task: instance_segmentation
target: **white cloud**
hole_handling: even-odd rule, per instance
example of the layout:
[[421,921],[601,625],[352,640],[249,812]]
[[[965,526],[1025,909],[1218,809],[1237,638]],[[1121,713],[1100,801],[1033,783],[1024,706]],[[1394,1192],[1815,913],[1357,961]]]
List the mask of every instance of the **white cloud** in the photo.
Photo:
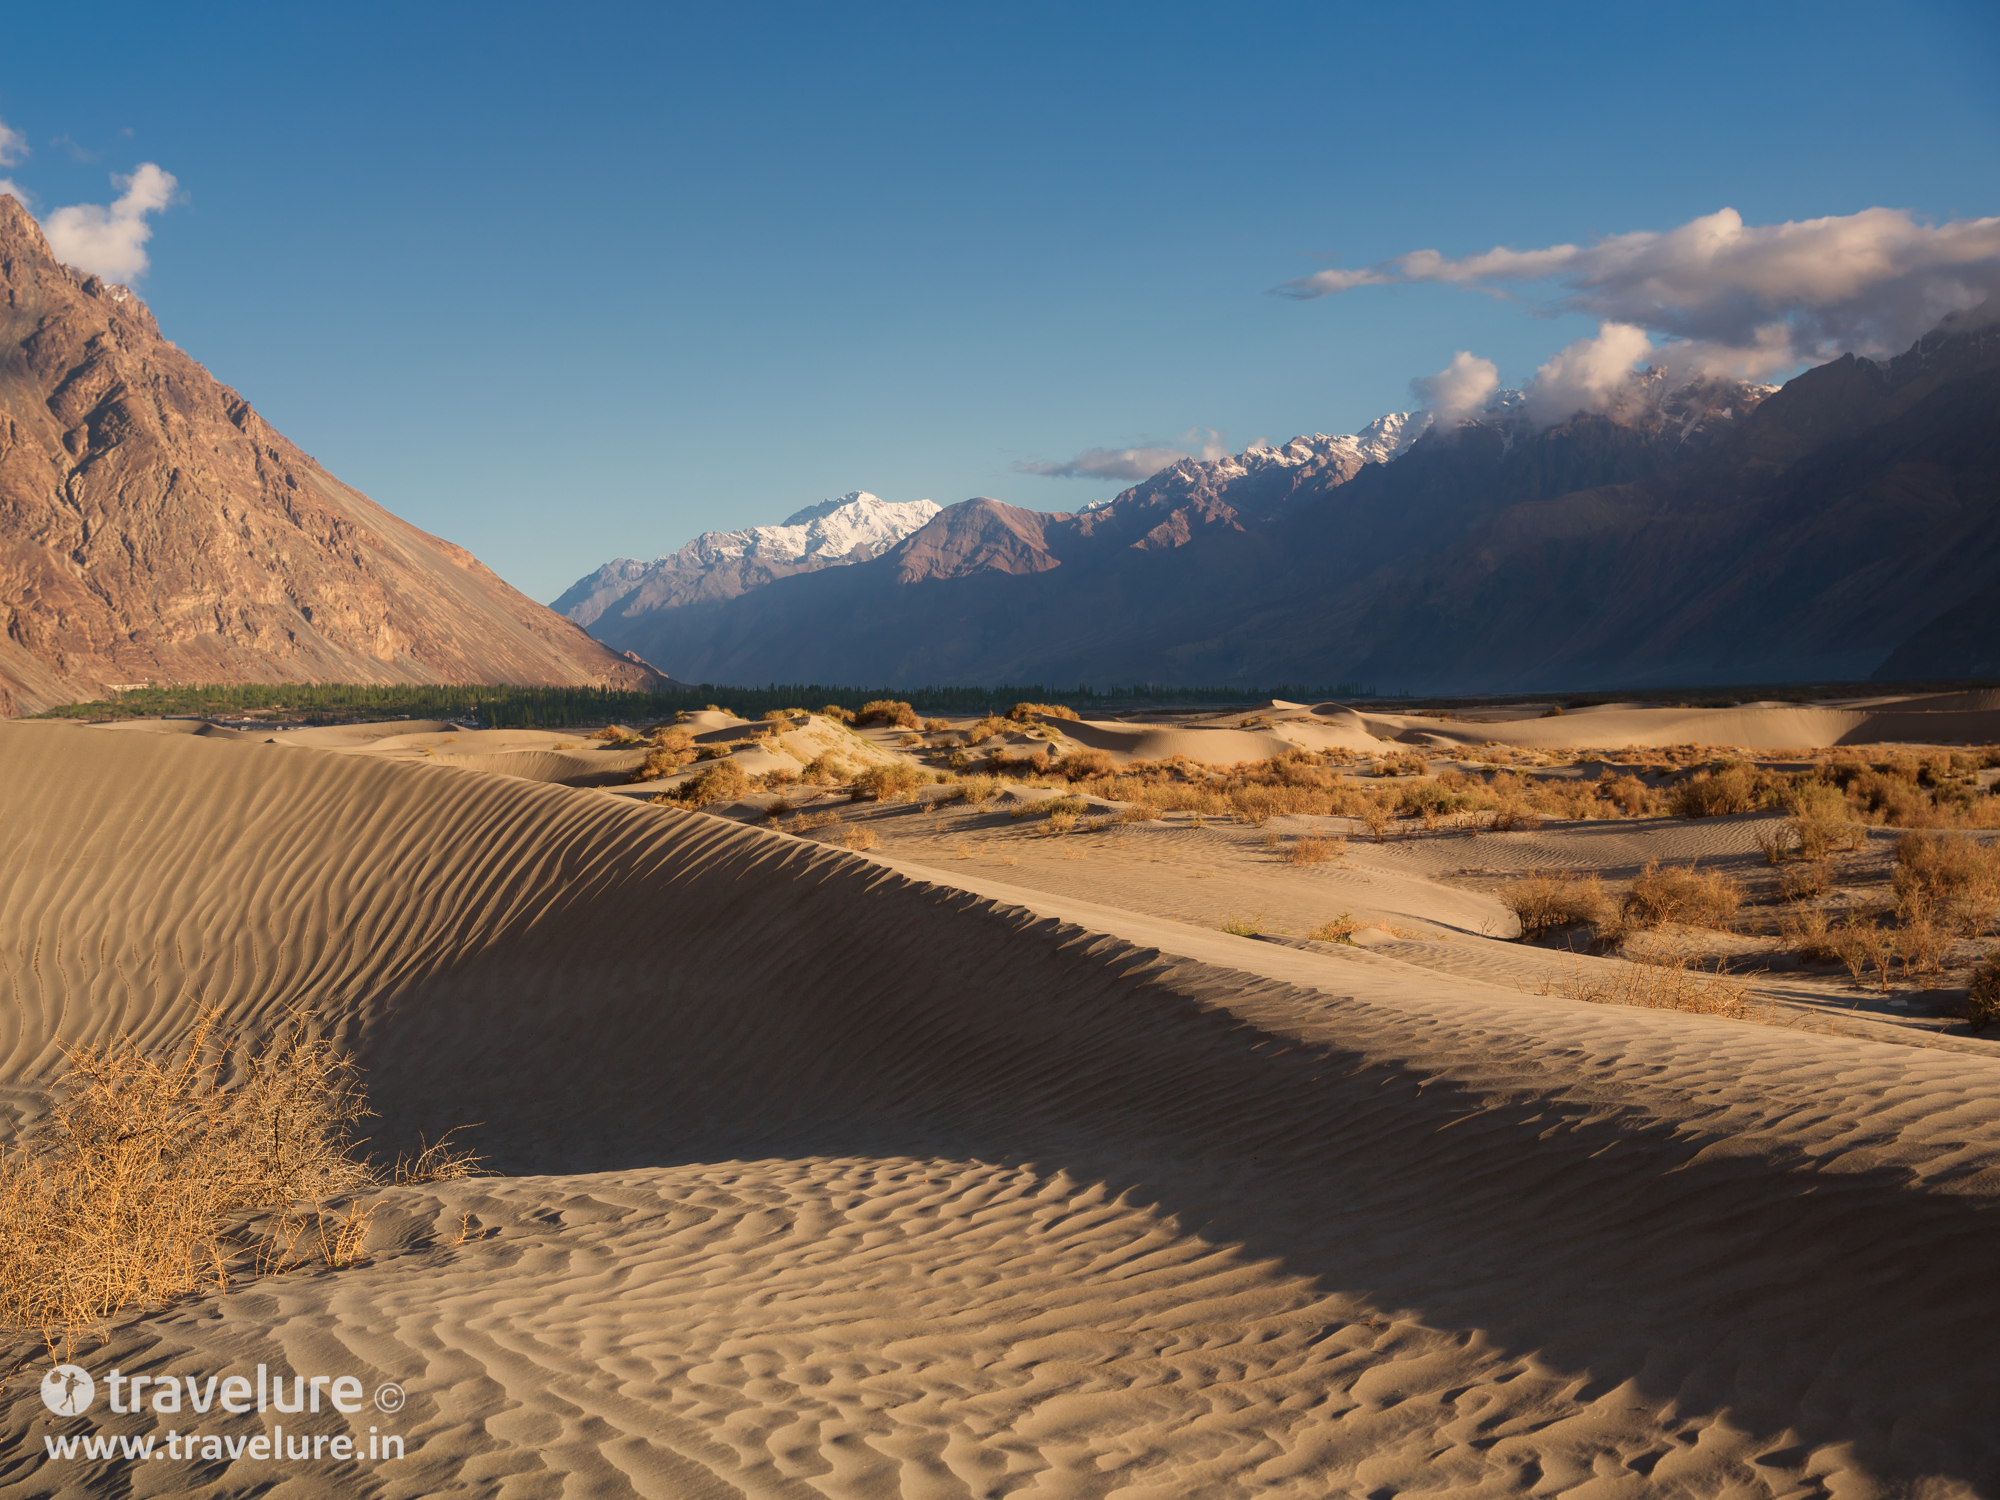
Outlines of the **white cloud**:
[[56,258],[70,265],[114,282],[131,282],[148,270],[149,261],[144,247],[152,232],[146,217],[167,207],[178,183],[174,177],[153,163],[144,163],[128,178],[113,177],[113,183],[125,190],[111,206],[77,205],[54,209],[42,224]]
[[[1189,457],[1212,462],[1228,455],[1220,431],[1196,429],[1178,439],[1181,446],[1153,446],[1119,449],[1091,448],[1063,462],[1033,463],[1016,462],[1015,471],[1051,477],[1141,481]],[[1199,447],[1189,448],[1199,438]]]
[[0,177],[0,195],[10,195],[14,197],[25,207],[29,206],[31,201],[26,191],[8,178]]
[[1603,322],[1596,336],[1573,342],[1540,367],[1524,391],[1529,418],[1542,427],[1563,421],[1579,412],[1614,413],[1631,387],[1635,366],[1654,351],[1646,331],[1634,324]]
[[1328,270],[1275,288],[1279,294],[1300,299],[1339,294],[1363,285],[1430,282],[1496,289],[1496,284],[1555,282],[1559,290],[1543,304],[1551,312],[1582,312],[1679,341],[1660,350],[1664,361],[1697,372],[1755,377],[1848,351],[1877,357],[1900,352],[1950,313],[1974,307],[2000,293],[2000,217],[1922,224],[1905,211],[1876,207],[1855,214],[1751,227],[1728,207],[1665,232],[1644,231],[1612,236],[1586,246],[1564,244],[1522,252],[1501,247],[1459,260],[1422,249],[1361,270]]
[[1432,427],[1445,431],[1454,430],[1461,422],[1478,414],[1499,386],[1498,369],[1492,361],[1476,357],[1467,351],[1459,351],[1444,369],[1432,376],[1411,380],[1411,390],[1416,399],[1428,409]]
[[25,135],[21,132],[8,126],[4,120],[0,120],[0,167],[13,166],[24,160],[30,152]]

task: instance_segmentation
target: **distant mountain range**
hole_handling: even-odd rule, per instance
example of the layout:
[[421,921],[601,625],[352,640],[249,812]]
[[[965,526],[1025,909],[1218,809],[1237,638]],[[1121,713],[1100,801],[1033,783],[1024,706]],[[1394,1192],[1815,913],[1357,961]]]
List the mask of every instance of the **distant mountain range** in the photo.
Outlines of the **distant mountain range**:
[[434,682],[657,687],[666,679],[511,588],[463,549],[418,530],[331,476],[162,335],[149,311],[129,290],[62,267],[38,227],[13,196],[0,195],[0,661],[0,716],[100,696],[111,686],[187,682]]
[[1394,416],[1351,438],[1315,436],[1213,462],[1188,459],[1082,514],[1044,514],[979,497],[945,509],[874,558],[767,581],[752,590],[599,616],[595,632],[691,678],[716,681],[1315,683],[1357,681],[1427,693],[1597,686],[1977,675],[2000,668],[2000,332],[1990,317],[1960,316],[1889,362],[1844,357],[1774,388],[1716,379],[1671,388],[1658,373],[1637,377],[1615,410],[1538,429],[1508,395],[1453,432],[1425,431],[1425,417]]

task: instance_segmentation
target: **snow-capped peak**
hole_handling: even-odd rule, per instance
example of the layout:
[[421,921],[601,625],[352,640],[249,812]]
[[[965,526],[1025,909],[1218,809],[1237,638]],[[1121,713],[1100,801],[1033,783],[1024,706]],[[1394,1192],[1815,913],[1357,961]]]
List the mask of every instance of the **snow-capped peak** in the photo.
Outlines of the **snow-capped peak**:
[[680,549],[676,556],[700,563],[749,556],[769,562],[860,560],[875,555],[927,523],[941,508],[929,499],[891,504],[866,491],[857,491],[796,511],[782,524],[703,533]]

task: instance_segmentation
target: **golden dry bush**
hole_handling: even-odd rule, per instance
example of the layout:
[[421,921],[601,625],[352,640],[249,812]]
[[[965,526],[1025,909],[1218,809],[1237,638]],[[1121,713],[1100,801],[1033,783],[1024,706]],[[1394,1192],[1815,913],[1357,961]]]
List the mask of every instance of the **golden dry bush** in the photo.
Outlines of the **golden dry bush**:
[[853,723],[858,727],[879,723],[892,727],[919,731],[923,724],[909,703],[896,700],[872,700],[864,704],[853,718]]
[[821,716],[836,723],[845,724],[853,724],[857,717],[855,712],[836,704],[829,704],[818,710]]
[[1823,909],[1807,907],[1784,913],[1780,919],[1780,938],[1786,948],[1808,963],[1829,963],[1839,961],[1840,951],[1828,914]]
[[1669,922],[1726,930],[1741,904],[1742,891],[1738,882],[1717,872],[1704,872],[1693,866],[1661,868],[1656,862],[1648,862],[1636,879],[1622,906],[1622,919],[1631,927],[1648,928]]
[[1220,925],[1220,930],[1237,936],[1252,937],[1268,933],[1274,930],[1264,915],[1260,913],[1253,916],[1241,916],[1231,913]]
[[720,801],[733,801],[743,796],[750,788],[749,777],[734,760],[720,760],[710,763],[707,769],[652,800],[657,803],[669,803],[699,809]]
[[1110,752],[1094,748],[1079,748],[1064,756],[1057,768],[1058,773],[1072,782],[1115,774],[1116,767]]
[[834,785],[846,783],[853,772],[841,757],[830,752],[814,759],[805,766],[801,774],[804,781],[817,785]]
[[1673,788],[1667,799],[1673,815],[1693,819],[1753,811],[1759,804],[1758,794],[1747,768],[1731,764],[1717,771],[1698,771],[1692,777]]
[[1314,836],[1302,836],[1292,841],[1286,852],[1286,861],[1293,865],[1306,866],[1337,862],[1341,859],[1346,847],[1346,838],[1330,838]]
[[851,799],[855,801],[901,800],[932,779],[930,773],[907,762],[895,761],[871,767],[853,776],[851,783]]
[[1785,801],[1789,816],[1783,825],[1791,840],[1796,843],[1801,859],[1821,862],[1838,849],[1857,847],[1864,835],[1851,816],[1848,799],[1838,788],[1816,778],[1808,778],[1795,783],[1788,789]]
[[691,737],[684,729],[668,728],[656,732],[651,740],[651,748],[644,763],[631,774],[631,783],[641,783],[658,779],[674,772],[695,758],[695,748]]
[[1610,907],[1597,875],[1580,878],[1565,873],[1536,873],[1516,881],[1496,894],[1499,900],[1515,913],[1521,927],[1521,939],[1531,941],[1567,926],[1602,922]]
[[841,842],[848,849],[859,851],[869,850],[877,847],[880,842],[879,836],[872,830],[857,824],[849,824],[842,829]]
[[1788,902],[1796,902],[1816,898],[1824,894],[1831,884],[1824,863],[1802,862],[1785,866],[1780,873],[1778,884],[1780,898]]
[[[97,1045],[63,1046],[67,1066],[43,1124],[22,1143],[0,1152],[0,1318],[67,1351],[81,1334],[129,1306],[159,1306],[228,1280],[232,1264],[248,1250],[262,1270],[295,1264],[301,1240],[337,1267],[357,1258],[368,1210],[356,1209],[340,1220],[325,1205],[377,1182],[377,1173],[355,1156],[354,1127],[370,1113],[353,1066],[295,1013],[261,1049],[245,1049],[222,1038],[214,1011],[204,1012],[178,1045],[160,1054],[144,1050],[126,1034]],[[240,1223],[248,1213],[267,1213],[262,1239],[248,1238]],[[448,1147],[431,1165],[448,1165]]]
[[1012,720],[1018,722],[1028,722],[1037,717],[1047,717],[1075,721],[1079,719],[1078,712],[1065,706],[1024,702],[1015,703],[1008,716]]
[[1933,920],[1954,926],[1966,937],[1976,937],[2000,910],[2000,845],[1983,844],[1963,834],[1936,835],[1919,831],[1897,840],[1894,886],[1898,914],[1906,921]]
[[1977,1034],[2000,1020],[2000,952],[1989,956],[1975,971],[1971,980],[1966,1011],[1966,1016],[1970,1030]]

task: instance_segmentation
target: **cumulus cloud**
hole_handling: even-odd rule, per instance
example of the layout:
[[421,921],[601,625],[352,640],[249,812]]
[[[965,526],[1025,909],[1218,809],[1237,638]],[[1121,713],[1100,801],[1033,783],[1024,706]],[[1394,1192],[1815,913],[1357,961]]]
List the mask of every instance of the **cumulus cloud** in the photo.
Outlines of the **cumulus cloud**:
[[1475,417],[1499,386],[1499,372],[1492,361],[1476,357],[1467,351],[1458,351],[1447,366],[1437,374],[1412,380],[1411,391],[1416,400],[1428,410],[1433,429],[1451,431],[1468,418]]
[[1692,372],[1755,377],[1848,351],[1875,357],[1900,352],[1948,314],[1974,307],[2000,293],[2000,217],[1923,224],[1904,211],[1877,207],[1849,215],[1750,227],[1728,207],[1665,232],[1643,231],[1611,236],[1586,246],[1563,244],[1523,252],[1502,247],[1458,260],[1423,249],[1360,270],[1328,270],[1274,288],[1279,295],[1303,299],[1335,295],[1366,285],[1431,282],[1498,291],[1508,284],[1555,283],[1557,290],[1540,304],[1548,313],[1581,312],[1677,341],[1660,353]]
[[113,177],[113,184],[125,190],[111,206],[77,205],[54,209],[42,224],[55,257],[72,266],[116,282],[129,282],[144,274],[150,264],[144,247],[153,232],[146,218],[169,205],[178,181],[153,163],[144,163],[129,177]]
[[1112,479],[1137,482],[1190,457],[1212,462],[1229,454],[1220,431],[1195,429],[1178,439],[1180,446],[1151,446],[1120,449],[1090,448],[1066,461],[1036,463],[1016,462],[1015,471],[1057,478]]
[[24,160],[29,153],[26,137],[23,133],[8,126],[4,119],[0,119],[0,166],[13,166]]
[[1635,325],[1606,321],[1595,336],[1573,342],[1540,367],[1523,392],[1529,417],[1539,425],[1550,425],[1567,419],[1578,412],[1614,413],[1631,390],[1635,367],[1653,353],[1653,344],[1645,330]]

